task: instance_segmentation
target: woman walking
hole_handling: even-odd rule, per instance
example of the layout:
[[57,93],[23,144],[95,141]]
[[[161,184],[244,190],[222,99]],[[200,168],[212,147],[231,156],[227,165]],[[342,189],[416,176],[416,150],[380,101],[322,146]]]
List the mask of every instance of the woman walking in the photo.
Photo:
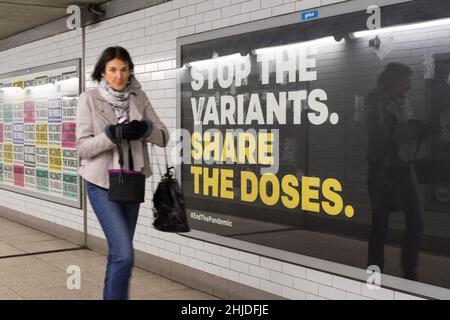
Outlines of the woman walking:
[[134,65],[128,51],[121,47],[108,47],[101,55],[95,66],[92,77],[98,84],[97,88],[82,93],[79,98],[77,112],[77,139],[79,155],[81,159],[79,173],[86,182],[87,193],[92,207],[99,221],[108,242],[108,253],[103,295],[103,299],[127,299],[130,275],[134,263],[133,254],[133,239],[139,211],[140,203],[118,203],[108,200],[109,177],[108,169],[119,169],[119,154],[117,147],[116,127],[119,123],[123,128],[121,144],[123,148],[124,169],[142,172],[148,178],[151,174],[147,143],[153,143],[164,147],[168,139],[168,131],[154,111],[151,104],[133,74]]

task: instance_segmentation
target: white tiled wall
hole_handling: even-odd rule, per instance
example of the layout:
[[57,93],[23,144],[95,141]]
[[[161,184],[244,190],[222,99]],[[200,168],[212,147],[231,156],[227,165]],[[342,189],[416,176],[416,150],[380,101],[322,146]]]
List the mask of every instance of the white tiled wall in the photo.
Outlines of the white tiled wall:
[[[0,74],[11,72],[24,69],[83,57],[82,56],[82,36],[81,30],[76,30],[41,40],[8,50],[0,52]],[[30,197],[0,189],[0,205],[26,214],[80,231],[83,231],[83,211],[78,209]]]
[[41,40],[0,52],[0,74],[6,73],[32,67],[44,65],[53,63],[77,58],[81,58],[82,54],[81,35],[81,30],[76,30],[64,33],[45,39]]
[[[136,66],[135,73],[153,104],[155,110],[171,131],[176,128],[176,37],[212,30],[251,21],[339,2],[344,0],[303,0],[299,1],[285,0],[175,0],[160,5],[109,20],[86,28],[86,74],[88,78],[99,55],[106,46],[121,45],[129,50]],[[367,291],[362,283],[252,254],[191,239],[174,234],[162,233],[152,228],[151,193],[160,177],[157,173],[148,181],[146,201],[142,208],[136,231],[135,249],[186,265],[205,272],[291,299],[360,299],[369,298],[408,299],[413,297],[384,289],[378,292]],[[80,31],[67,33],[0,53],[0,73],[75,58],[81,57]],[[0,200],[2,205],[80,230],[82,216],[80,211],[0,190]],[[90,207],[88,213],[88,234],[104,238],[103,233]],[[85,86],[92,87],[93,83],[89,80]],[[160,160],[162,155],[159,148],[157,154]]]

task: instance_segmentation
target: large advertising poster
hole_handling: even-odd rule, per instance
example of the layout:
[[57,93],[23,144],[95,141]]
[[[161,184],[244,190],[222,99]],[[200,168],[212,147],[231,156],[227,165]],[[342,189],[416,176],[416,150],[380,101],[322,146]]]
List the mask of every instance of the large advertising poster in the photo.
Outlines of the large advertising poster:
[[[383,7],[382,14],[388,24],[380,26],[382,31],[367,30],[367,11],[252,32],[181,45],[179,78],[181,126],[181,178],[192,228],[227,237],[366,269],[370,265],[376,265],[385,273],[450,288],[450,188],[450,160],[448,130],[450,39],[440,34],[450,31],[449,11],[435,10],[444,6],[450,10],[448,2],[436,0],[432,6],[429,1],[417,1]],[[406,19],[417,11],[427,12],[419,21]]]
[[79,60],[77,60],[0,75],[0,142],[0,187],[9,190],[76,207],[81,207],[80,188],[80,180],[77,174],[78,162],[75,125],[76,107],[80,88],[79,69]]

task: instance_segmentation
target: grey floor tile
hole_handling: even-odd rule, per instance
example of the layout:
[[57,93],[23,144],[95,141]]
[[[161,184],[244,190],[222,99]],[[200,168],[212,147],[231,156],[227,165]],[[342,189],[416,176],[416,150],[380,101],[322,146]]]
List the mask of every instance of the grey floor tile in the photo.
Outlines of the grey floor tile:
[[14,246],[18,249],[29,253],[36,252],[48,251],[53,250],[57,250],[73,248],[78,247],[77,245],[65,240],[59,239],[55,239],[57,240],[50,240],[33,243],[27,243],[15,244]]
[[79,249],[81,250],[65,251],[59,252],[55,252],[43,254],[38,255],[37,257],[42,260],[50,262],[53,261],[65,259],[70,258],[82,259],[87,258],[100,257],[104,257],[104,255],[92,250],[86,249]]
[[181,290],[177,290],[158,293],[147,295],[138,295],[136,299],[146,299],[169,300],[167,299],[174,300],[219,300],[219,298],[215,297],[193,289],[185,289]]
[[12,236],[0,237],[0,241],[1,241],[5,243],[13,245],[17,244],[38,243],[42,241],[54,240],[58,240],[57,238],[50,235],[43,233],[39,233],[41,234],[32,234],[18,235]]
[[[89,282],[103,286],[106,267],[106,262],[100,266],[96,266],[88,268],[81,269],[81,278]],[[159,279],[161,278],[157,275],[135,267],[134,269],[133,267],[131,282],[139,282],[142,278],[149,279]]]
[[[0,300],[15,299],[58,300],[83,300],[102,299],[103,287],[106,264],[106,256],[100,253],[86,249],[64,251],[18,257],[1,258],[2,255],[11,255],[73,248],[77,245],[65,240],[59,239],[47,234],[5,219],[0,218]],[[192,289],[184,285],[139,268],[134,267],[130,284],[130,299],[217,299],[212,296]],[[66,268],[72,265],[79,266],[81,271],[81,289],[68,290],[66,283],[69,276]]]
[[18,276],[12,277],[0,277],[0,283],[4,286],[15,291],[20,289],[21,290],[25,290],[37,288],[45,289],[50,288],[56,287],[65,286],[69,274],[62,271],[52,271],[50,272],[43,272],[28,274],[21,275],[19,278]]
[[61,269],[47,263],[38,261],[38,262],[33,263],[2,267],[0,270],[0,278],[9,277],[20,277],[27,274],[37,274],[45,272],[60,271]]
[[0,258],[0,270],[4,270],[2,269],[6,267],[11,267],[36,263],[39,262],[43,262],[40,260],[35,256],[22,256],[20,257]]
[[24,251],[9,244],[5,243],[1,242],[3,243],[0,243],[0,257],[8,256],[13,255],[21,254],[25,253]]
[[89,269],[97,267],[101,267],[106,265],[106,257],[102,256],[93,257],[85,258],[74,257],[66,256],[65,258],[61,257],[57,259],[47,260],[43,260],[47,263],[57,267],[63,270],[67,270],[68,266],[74,265],[79,266],[82,272]]
[[130,295],[132,294],[138,296],[149,294],[163,293],[163,292],[179,290],[187,289],[187,287],[179,283],[160,277],[156,277],[152,278],[132,278],[130,282]]
[[1,285],[0,286],[0,300],[23,300],[23,297],[22,297],[18,294],[12,290]]
[[134,278],[151,277],[161,277],[155,273],[150,272],[143,269],[137,267],[133,267],[132,272],[132,277]]
[[82,281],[80,289],[74,289],[70,290],[66,286],[47,288],[44,290],[38,288],[23,290],[23,291],[19,289],[18,292],[24,299],[41,300],[97,300],[102,299],[102,295],[103,289],[99,286],[94,285],[88,282]]
[[80,269],[81,273],[81,279],[90,283],[98,285],[103,285],[104,281],[106,265],[102,265],[104,266],[96,266],[88,268],[82,268]]
[[0,227],[0,237],[16,236],[25,235],[37,235],[43,233],[37,230],[24,226],[18,224],[16,225],[10,224],[12,225],[4,226],[4,225]]

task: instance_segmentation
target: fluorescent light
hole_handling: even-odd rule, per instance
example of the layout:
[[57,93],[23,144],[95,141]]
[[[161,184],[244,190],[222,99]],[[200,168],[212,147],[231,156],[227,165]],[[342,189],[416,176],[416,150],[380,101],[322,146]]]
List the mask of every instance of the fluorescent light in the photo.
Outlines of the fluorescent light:
[[[337,41],[331,36],[326,37],[304,42],[280,46],[271,47],[256,49],[255,52],[257,54],[263,54],[273,50],[287,49],[289,48],[314,46],[328,44],[339,43],[344,40]],[[248,58],[250,55],[242,56],[238,53],[229,55],[210,59],[191,62],[185,64],[184,66],[189,67],[187,68],[194,67],[204,67],[212,63],[216,64],[220,62],[225,63],[230,61],[234,61],[238,59]]]
[[242,58],[246,58],[249,56],[248,55],[243,57],[238,53],[237,53],[229,55],[203,60],[196,61],[185,64],[185,66],[190,67],[197,67],[201,66],[203,67],[209,65],[209,64],[224,63]]
[[269,47],[257,49],[255,51],[256,54],[264,54],[272,51],[272,52],[276,50],[284,50],[294,48],[307,47],[312,46],[316,46],[328,44],[333,44],[342,42],[342,39],[341,41],[337,41],[331,36],[327,37],[326,37],[308,41],[285,45],[279,46]]
[[450,25],[450,18],[445,18],[443,19],[438,19],[429,21],[400,25],[372,30],[358,31],[350,34],[351,38],[356,38],[369,37],[386,33],[404,31],[422,28],[432,27],[446,25]]
[[24,95],[24,90],[20,87],[4,87],[0,89],[0,90],[2,94],[3,95],[1,95],[4,101],[11,101],[23,99]]

